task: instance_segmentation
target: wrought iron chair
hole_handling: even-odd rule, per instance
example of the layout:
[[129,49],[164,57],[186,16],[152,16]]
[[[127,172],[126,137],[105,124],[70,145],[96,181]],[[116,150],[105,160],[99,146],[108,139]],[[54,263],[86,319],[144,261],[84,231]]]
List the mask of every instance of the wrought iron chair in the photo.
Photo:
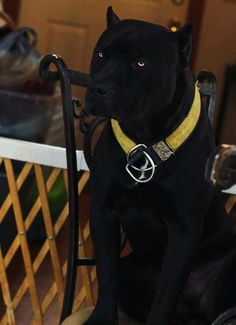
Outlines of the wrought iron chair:
[[[76,277],[77,267],[84,265],[95,265],[95,258],[82,258],[78,256],[79,228],[79,203],[77,191],[77,178],[78,180],[75,151],[76,152],[74,124],[74,118],[76,115],[74,107],[78,100],[72,98],[71,85],[75,85],[85,87],[89,85],[90,78],[89,74],[69,69],[66,65],[62,58],[56,55],[47,55],[42,60],[40,66],[40,73],[43,78],[49,82],[53,82],[60,81],[63,109],[63,114],[65,130],[66,150],[68,171],[69,205],[70,241],[68,249],[68,266],[66,280],[66,286],[62,311],[61,314],[61,323],[68,325],[83,323],[91,311],[91,309],[85,310],[75,316],[67,317],[71,315],[75,291]],[[202,100],[208,112],[209,120],[213,123],[215,105],[216,89],[216,81],[214,75],[207,71],[202,71],[197,78]],[[95,118],[92,122],[88,123],[86,119],[86,114],[82,112],[79,117],[81,118],[81,130],[85,132],[84,143],[84,153],[88,166],[92,156],[92,152],[90,142],[94,131],[99,124],[105,120],[104,118]],[[122,314],[120,319],[123,324],[142,324],[128,318]],[[56,71],[50,71],[51,64],[56,67]],[[224,320],[221,322],[214,323],[214,325],[224,324]]]

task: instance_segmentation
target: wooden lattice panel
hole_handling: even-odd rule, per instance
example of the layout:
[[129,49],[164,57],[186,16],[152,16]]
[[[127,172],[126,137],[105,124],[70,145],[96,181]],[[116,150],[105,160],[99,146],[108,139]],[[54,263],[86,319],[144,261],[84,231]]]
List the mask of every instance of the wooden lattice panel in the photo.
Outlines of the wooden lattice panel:
[[[68,203],[66,198],[55,216],[55,210],[52,216],[52,208],[50,205],[50,192],[59,180],[62,185],[67,191],[67,171],[60,168],[51,168],[32,163],[21,163],[21,169],[16,172],[14,171],[15,161],[8,159],[0,158],[0,168],[6,179],[7,189],[5,196],[0,201],[0,221],[1,227],[11,219],[14,219],[15,227],[15,234],[11,235],[11,241],[6,245],[2,245],[2,239],[7,238],[7,233],[1,233],[0,262],[0,281],[2,294],[2,298],[4,307],[0,305],[0,324],[5,325],[22,324],[17,318],[17,309],[28,294],[29,298],[26,312],[32,313],[32,318],[29,323],[40,325],[46,324],[45,321],[46,314],[53,302],[57,304],[59,311],[62,305],[64,290],[64,279],[66,272],[66,256],[60,257],[60,249],[58,249],[58,237],[65,226],[68,218]],[[91,306],[94,302],[91,282],[95,280],[95,272],[93,267],[91,273],[89,267],[81,267],[78,278],[80,283],[79,287],[78,294],[75,300],[75,309],[84,304]],[[36,253],[32,254],[31,247],[32,242],[29,238],[29,235],[40,214],[42,218],[42,222],[45,234],[45,238],[40,241],[39,247]],[[50,259],[52,277],[46,291],[42,297],[40,285],[36,279],[46,259]],[[17,288],[12,289],[14,278],[10,273],[11,265],[16,257],[20,254],[22,258],[18,266],[19,270],[24,270],[24,275]],[[86,223],[83,229],[80,230],[82,243],[80,246],[80,253],[86,255],[86,247],[85,243],[89,237],[88,223]],[[78,183],[78,193],[80,194],[84,187],[88,179],[88,172],[84,172]],[[28,197],[22,197],[22,191],[26,183],[31,192],[35,192],[32,200],[32,193],[28,193]],[[27,208],[23,206],[25,202],[31,196],[32,201]]]

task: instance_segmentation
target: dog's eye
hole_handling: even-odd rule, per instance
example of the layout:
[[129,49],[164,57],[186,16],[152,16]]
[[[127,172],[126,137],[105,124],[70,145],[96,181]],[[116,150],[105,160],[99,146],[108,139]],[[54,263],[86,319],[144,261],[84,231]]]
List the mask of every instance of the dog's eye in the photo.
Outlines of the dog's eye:
[[139,67],[143,68],[145,66],[145,62],[141,60],[137,62],[137,67]]
[[99,59],[100,58],[104,58],[104,53],[100,51],[101,52],[98,52]]
[[149,62],[145,59],[141,58],[139,59],[137,59],[133,64],[133,68],[136,70],[142,70],[146,68],[147,66],[147,62]]

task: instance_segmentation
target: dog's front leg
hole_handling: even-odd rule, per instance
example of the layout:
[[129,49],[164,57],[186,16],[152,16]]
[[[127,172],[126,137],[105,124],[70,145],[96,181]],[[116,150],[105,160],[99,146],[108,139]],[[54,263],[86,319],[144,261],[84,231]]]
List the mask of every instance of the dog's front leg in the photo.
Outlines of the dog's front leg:
[[159,278],[155,298],[149,315],[147,321],[147,325],[167,325],[171,324],[171,320],[179,297],[182,291],[188,275],[189,273],[189,265],[192,257],[198,246],[200,229],[195,228],[184,231],[175,231],[169,233],[169,238],[162,264],[161,272]]
[[117,323],[117,296],[118,274],[118,266],[120,254],[120,226],[119,221],[107,207],[96,207],[98,206],[92,208],[91,218],[90,222],[91,234],[93,240],[98,283],[98,300],[94,311],[90,318],[84,323],[87,325],[113,325]]

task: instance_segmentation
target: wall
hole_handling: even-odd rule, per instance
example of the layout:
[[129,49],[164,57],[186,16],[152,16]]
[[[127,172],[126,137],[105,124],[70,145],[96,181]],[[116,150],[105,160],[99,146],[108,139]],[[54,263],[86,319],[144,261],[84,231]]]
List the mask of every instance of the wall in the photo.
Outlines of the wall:
[[217,119],[220,107],[220,102],[224,80],[224,75],[225,65],[236,63],[236,0],[206,0],[205,9],[202,25],[199,43],[196,56],[196,60],[194,69],[195,74],[199,72],[201,69],[205,68],[211,71],[216,75],[217,81],[217,104],[216,119]]
[[[0,19],[0,28],[4,26],[5,26],[5,22],[1,17]],[[3,10],[2,0],[0,0],[0,11],[4,11]]]

